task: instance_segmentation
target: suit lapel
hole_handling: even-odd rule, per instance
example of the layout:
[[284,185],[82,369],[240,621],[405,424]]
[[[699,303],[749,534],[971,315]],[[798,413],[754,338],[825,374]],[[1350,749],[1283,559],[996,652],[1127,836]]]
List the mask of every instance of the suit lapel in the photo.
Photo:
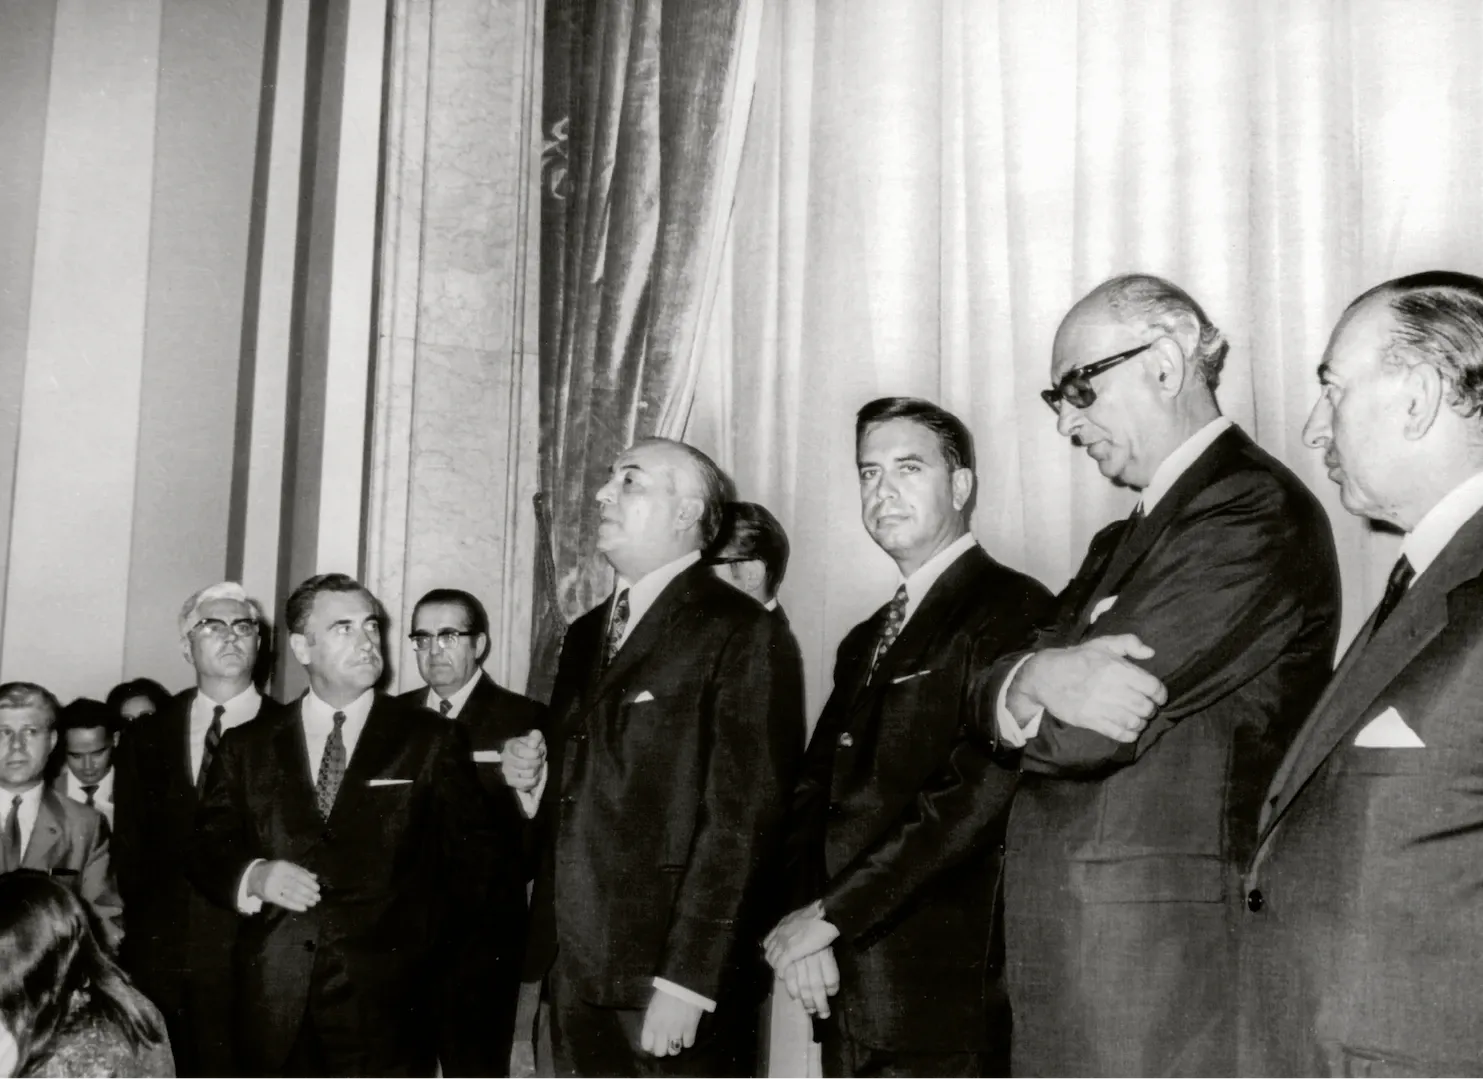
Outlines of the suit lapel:
[[183,707],[176,716],[172,718],[172,725],[177,727],[172,739],[182,755],[178,760],[177,779],[183,780],[184,786],[183,790],[188,791],[193,805],[196,799],[196,778],[192,773],[192,758],[190,740],[190,721],[199,690],[195,690],[184,700]]
[[330,823],[353,820],[360,802],[369,789],[367,781],[381,776],[400,750],[400,732],[387,699],[377,692],[353,753],[350,757],[330,814]]
[[1425,573],[1421,574],[1380,630],[1371,639],[1372,611],[1281,766],[1271,785],[1262,832],[1268,833],[1323,762],[1366,715],[1375,698],[1444,630],[1448,622],[1448,596],[1456,587],[1483,574],[1483,513],[1478,513],[1463,526]]
[[[697,572],[710,573],[698,563],[679,573],[660,594],[631,631],[609,665],[593,680],[592,689],[585,703],[585,711],[604,698],[614,686],[622,686],[637,666],[664,638],[671,621],[689,600]],[[608,620],[604,618],[599,636],[599,643],[605,638]],[[595,661],[601,663],[601,643]],[[612,601],[611,597],[607,606],[610,615]]]
[[61,808],[57,803],[61,797],[48,788],[42,791],[37,816],[21,862],[23,868],[46,870],[52,867],[53,856],[64,840],[63,817]]
[[274,756],[286,774],[280,778],[275,790],[275,796],[283,801],[285,821],[294,831],[317,834],[322,831],[323,823],[318,813],[315,792],[315,778],[311,775],[302,713],[303,697],[290,708],[289,715],[273,735]]

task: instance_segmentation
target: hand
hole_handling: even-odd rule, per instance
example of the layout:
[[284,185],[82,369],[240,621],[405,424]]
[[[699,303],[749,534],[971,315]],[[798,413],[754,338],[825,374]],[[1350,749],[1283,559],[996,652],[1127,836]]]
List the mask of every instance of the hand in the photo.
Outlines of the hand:
[[802,1004],[806,1012],[824,1019],[831,1015],[827,999],[839,990],[839,974],[832,948],[825,949],[787,967],[781,975],[788,993]]
[[683,1049],[693,1046],[702,1009],[662,990],[656,988],[645,1014],[641,1037],[642,1049],[657,1057],[680,1054]]
[[546,745],[543,733],[538,730],[533,730],[523,735],[510,738],[504,745],[501,756],[501,770],[506,784],[516,791],[531,792],[537,787],[546,763]]
[[320,890],[316,874],[285,860],[274,860],[256,864],[248,873],[247,893],[294,912],[303,912],[317,905],[320,899]]
[[791,965],[830,946],[839,935],[838,928],[824,919],[821,900],[789,914],[768,934],[763,943],[767,962],[780,976]]
[[1023,723],[1039,706],[1065,724],[1090,730],[1122,743],[1135,742],[1149,720],[1167,700],[1167,690],[1158,678],[1130,661],[1151,658],[1155,652],[1131,633],[1095,638],[1075,647],[1044,650],[1033,655],[1022,667],[1009,688],[1006,702],[1012,714]]

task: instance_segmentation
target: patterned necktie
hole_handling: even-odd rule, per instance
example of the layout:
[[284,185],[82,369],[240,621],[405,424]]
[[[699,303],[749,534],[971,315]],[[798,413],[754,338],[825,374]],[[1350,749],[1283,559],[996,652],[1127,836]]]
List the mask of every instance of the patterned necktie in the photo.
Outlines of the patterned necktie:
[[224,706],[217,704],[213,709],[212,720],[205,735],[200,769],[197,778],[197,790],[198,794],[203,790],[208,768],[214,757],[222,733],[221,720],[225,710]]
[[0,845],[0,873],[20,869],[22,853],[20,839],[19,810],[22,800],[22,796],[16,795],[12,800],[10,811],[5,826],[3,841]]
[[616,597],[604,645],[603,664],[604,668],[608,667],[619,648],[628,622],[630,611],[628,590],[624,589]]
[[449,716],[452,706],[450,701],[446,699],[440,699],[438,707],[440,714],[445,717]]
[[906,585],[901,584],[887,606],[885,620],[881,627],[872,659],[871,672],[872,678],[881,659],[899,635],[905,620],[907,600]]
[[346,717],[344,713],[338,711],[333,714],[333,728],[326,743],[318,774],[316,786],[316,799],[320,817],[328,821],[346,770],[346,753],[342,730]]
[[86,784],[81,787],[85,795],[85,805],[91,807],[95,806],[95,795],[98,789],[99,785],[95,784]]
[[1406,556],[1402,555],[1394,565],[1381,601],[1376,611],[1371,631],[1371,639],[1378,632],[1381,626],[1392,613],[1403,597],[1415,575],[1414,569]]

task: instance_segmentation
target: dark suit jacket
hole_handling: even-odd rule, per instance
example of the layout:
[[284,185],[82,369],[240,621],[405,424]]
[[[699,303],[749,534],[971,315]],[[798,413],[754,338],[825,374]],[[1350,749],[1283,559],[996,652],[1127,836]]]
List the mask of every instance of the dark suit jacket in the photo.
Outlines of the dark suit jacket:
[[[188,972],[222,971],[228,966],[239,919],[234,911],[211,904],[187,879],[186,856],[193,838],[198,798],[188,750],[190,711],[198,691],[191,689],[176,695],[163,711],[139,718],[125,729],[115,756],[115,798],[114,865],[119,887],[128,908],[129,933],[120,953],[123,964],[148,995],[171,996]],[[278,704],[264,697],[264,709]]]
[[655,601],[606,670],[598,669],[611,600],[573,623],[563,646],[552,710],[554,724],[542,811],[550,836],[535,894],[529,975],[558,962],[577,995],[593,1005],[645,1008],[657,975],[721,1004],[756,989],[763,921],[774,912],[761,871],[776,857],[786,800],[803,742],[801,671],[784,640],[781,622],[698,564],[680,573]]
[[[1244,988],[1242,1071],[1271,1075],[1483,1075],[1483,1029],[1477,1018],[1483,983],[1478,957],[1483,947],[1483,696],[1483,513],[1466,524],[1414,584],[1374,637],[1367,621],[1290,750],[1271,788],[1259,850],[1247,874],[1246,889],[1256,891],[1242,917]],[[1425,743],[1420,749],[1355,746],[1360,730],[1390,709]]]
[[[357,1068],[367,1075],[429,1074],[434,1066],[433,1027],[428,1018],[438,969],[458,947],[459,931],[487,907],[494,889],[520,887],[516,853],[501,843],[475,774],[464,729],[424,710],[378,695],[356,745],[328,822],[318,816],[299,702],[265,711],[258,721],[225,733],[208,774],[190,858],[191,879],[215,903],[234,910],[240,881],[253,859],[287,859],[318,875],[322,900],[303,914],[265,903],[261,913],[242,919],[235,956],[241,1048],[244,1063],[255,1076],[281,1072],[306,1012],[316,971],[343,968],[350,985],[340,1022],[359,1029],[354,1041],[365,1053]],[[400,779],[408,783],[370,786],[372,779]]]
[[991,748],[974,745],[953,753],[956,739],[969,728],[964,715],[975,673],[1007,651],[1024,645],[1045,616],[1052,597],[1037,581],[998,564],[976,545],[958,557],[937,580],[867,682],[886,608],[850,631],[838,650],[833,689],[809,746],[790,812],[787,848],[797,904],[823,897],[826,917],[842,931],[834,949],[842,980],[832,1008],[852,1040],[880,1049],[934,1053],[981,1050],[1008,1039],[1008,1011],[996,965],[989,960],[1004,818],[1017,780],[1012,757],[1006,769],[995,761]]
[[122,906],[110,865],[110,830],[101,812],[58,794],[48,786],[40,798],[36,822],[22,856],[21,868],[50,871],[54,877],[70,886],[82,900],[89,904],[98,918],[108,947],[116,947],[123,933]]
[[[1062,594],[1056,624],[1041,635],[1037,647],[1068,646],[1102,635],[1136,633],[1156,654],[1141,664],[1167,684],[1169,698],[1135,743],[1121,744],[1047,717],[1021,759],[1024,777],[1009,819],[1005,884],[1007,979],[1015,1015],[1014,1068],[1017,1075],[1229,1075],[1235,1065],[1234,1008],[1235,955],[1229,931],[1241,868],[1254,846],[1259,803],[1278,760],[1328,677],[1338,626],[1339,580],[1330,526],[1319,504],[1301,482],[1236,428],[1219,436],[1131,531],[1119,522],[1096,537],[1081,570]],[[995,694],[1017,657],[1010,657],[986,689]],[[1092,625],[1091,614],[1107,598],[1116,598]]]

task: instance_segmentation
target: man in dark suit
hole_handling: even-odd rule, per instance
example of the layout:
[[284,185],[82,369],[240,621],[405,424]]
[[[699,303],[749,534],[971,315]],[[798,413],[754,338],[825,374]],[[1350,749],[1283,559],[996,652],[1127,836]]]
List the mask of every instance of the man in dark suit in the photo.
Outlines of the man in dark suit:
[[1005,875],[1006,975],[1014,1016],[1013,1065],[1016,1075],[1229,1075],[1235,1066],[1235,954],[1230,931],[1242,868],[1254,845],[1259,801],[1281,755],[1329,675],[1338,624],[1339,583],[1331,531],[1322,509],[1301,482],[1220,415],[1214,396],[1227,344],[1186,292],[1160,278],[1136,275],[1108,281],[1071,309],[1055,336],[1051,388],[1042,395],[1057,413],[1059,431],[1085,450],[1108,480],[1141,492],[1133,517],[1099,532],[1033,652],[1000,660],[987,687],[1004,737],[1024,742],[1022,782],[1009,818]]
[[[77,698],[64,707],[60,716],[58,748],[54,755],[58,760],[52,786],[57,793],[98,810],[112,826],[113,821],[115,778],[114,760],[120,719],[103,702],[87,698]],[[115,842],[114,861],[116,870],[118,855]]]
[[1388,282],[1351,303],[1335,330],[1319,370],[1322,388],[1304,432],[1305,443],[1321,450],[1346,510],[1404,531],[1400,557],[1380,604],[1361,627],[1328,687],[1289,749],[1263,807],[1260,843],[1247,875],[1243,925],[1243,1072],[1258,1075],[1475,1075],[1483,1073],[1482,999],[1483,891],[1483,788],[1477,781],[1483,765],[1483,287],[1483,278],[1432,271]]
[[[527,853],[528,820],[502,774],[501,751],[509,738],[546,727],[545,710],[541,704],[498,686],[480,667],[489,650],[488,619],[483,605],[467,591],[446,588],[429,591],[414,608],[410,635],[419,671],[428,686],[399,695],[401,701],[431,709],[461,725],[469,737],[474,765],[498,828]],[[439,1018],[438,1057],[444,1076],[500,1076],[509,1070],[528,912],[524,897],[503,889],[494,896],[497,903],[477,924],[466,928],[463,946],[444,972]]]
[[116,946],[122,933],[120,903],[110,865],[109,829],[101,812],[55,793],[45,782],[46,763],[57,743],[56,723],[61,707],[55,696],[39,685],[23,682],[0,684],[0,873],[21,869],[45,870],[69,885],[97,916],[107,946]]
[[719,534],[705,555],[705,563],[712,566],[717,576],[749,596],[786,621],[777,597],[785,575],[790,552],[787,536],[777,519],[764,507],[757,503],[734,501],[725,505]]
[[464,729],[373,690],[382,673],[380,605],[357,581],[339,573],[310,577],[290,594],[286,614],[290,648],[308,674],[309,690],[295,703],[266,710],[257,721],[224,734],[208,773],[189,862],[193,880],[214,903],[243,912],[234,958],[239,1062],[248,1075],[431,1075],[435,1068],[435,1010],[440,972],[460,946],[461,934],[488,909],[493,889],[522,886],[514,844],[502,844],[474,770]]
[[597,496],[602,516],[598,548],[619,575],[613,598],[574,622],[563,646],[552,711],[551,757],[536,777],[550,839],[536,887],[529,972],[549,970],[553,1043],[559,1075],[753,1075],[762,971],[757,943],[772,909],[761,869],[773,865],[789,786],[802,747],[801,678],[778,621],[700,564],[701,553],[715,537],[728,481],[707,457],[685,444],[652,438],[621,453]]
[[121,738],[115,766],[115,869],[129,912],[129,930],[120,959],[141,990],[159,1007],[167,1026],[179,1076],[229,1076],[237,1068],[231,1039],[231,954],[239,916],[209,902],[188,880],[186,862],[205,774],[223,733],[254,720],[266,701],[251,681],[262,638],[262,611],[237,582],[222,582],[199,590],[184,601],[178,622],[182,653],[195,673],[195,687],[176,696],[163,711],[138,717]]
[[[954,751],[979,669],[1029,640],[1052,599],[1040,584],[995,562],[967,531],[975,478],[971,436],[956,416],[920,398],[887,398],[868,403],[858,414],[856,433],[862,516],[868,534],[895,562],[901,579],[892,601],[848,633],[837,653],[834,688],[810,743],[790,812],[787,848],[799,909],[768,941],[768,954],[807,1009],[817,1015],[825,1076],[1002,1076],[1007,1068],[1010,1028],[993,931],[1004,821],[1016,780],[1013,757],[1004,766],[989,747]],[[826,951],[782,963],[790,925],[814,920],[839,935]],[[925,817],[935,822],[949,816],[953,826],[923,851],[918,841]],[[916,812],[923,792],[931,813]],[[954,775],[947,786],[936,782],[946,770]],[[837,968],[837,999],[828,1002]]]

